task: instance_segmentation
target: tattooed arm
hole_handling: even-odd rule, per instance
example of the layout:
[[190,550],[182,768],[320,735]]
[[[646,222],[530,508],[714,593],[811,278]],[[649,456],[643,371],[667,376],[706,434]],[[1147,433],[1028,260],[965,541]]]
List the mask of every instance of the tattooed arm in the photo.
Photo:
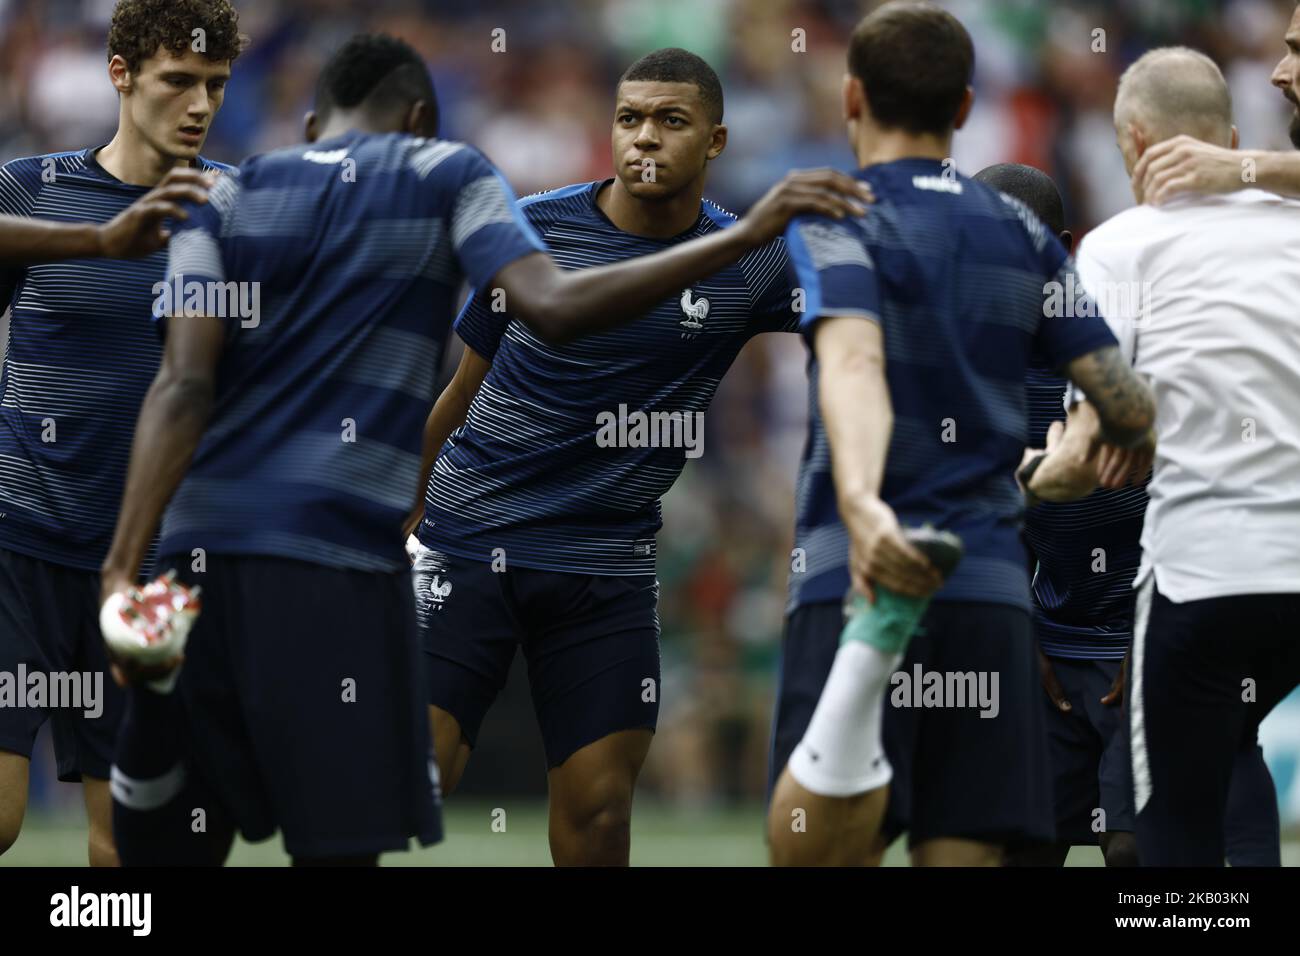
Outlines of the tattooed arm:
[[1122,448],[1130,448],[1143,444],[1154,423],[1155,412],[1154,399],[1148,387],[1136,374],[1117,346],[1108,346],[1082,356],[1067,365],[1066,374],[1087,397],[1100,420],[1100,435],[1104,441]]

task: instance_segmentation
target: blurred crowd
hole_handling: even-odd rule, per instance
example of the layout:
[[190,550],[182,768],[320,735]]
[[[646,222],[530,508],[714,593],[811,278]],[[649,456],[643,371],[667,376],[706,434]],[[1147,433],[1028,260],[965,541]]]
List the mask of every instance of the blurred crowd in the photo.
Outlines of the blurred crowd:
[[[852,164],[840,120],[839,94],[847,33],[872,3],[854,0],[252,0],[234,0],[251,43],[239,61],[205,155],[228,162],[298,140],[320,65],[341,41],[358,30],[383,30],[402,37],[427,56],[443,107],[442,135],[475,143],[501,167],[520,194],[610,175],[609,140],[615,80],[632,60],[659,46],[683,46],[706,58],[722,76],[730,144],[711,172],[708,196],[739,213],[790,167]],[[805,428],[806,394],[803,345],[793,336],[767,335],[750,344],[725,383],[709,416],[704,457],[693,463],[664,503],[665,527],[660,537],[664,676],[660,733],[643,777],[646,789],[692,803],[755,798],[762,793],[767,730],[792,537],[794,479]],[[976,109],[953,149],[959,170],[969,174],[995,161],[1027,162],[1049,171],[1063,187],[1070,227],[1078,234],[1133,203],[1109,118],[1116,80],[1129,63],[1153,45],[1186,44],[1207,52],[1225,69],[1243,146],[1285,149],[1288,107],[1269,82],[1294,0],[950,0],[944,4],[968,26],[977,46]],[[114,0],[0,0],[0,159],[106,143],[115,128],[118,103],[105,74],[105,37]],[[505,712],[531,722],[526,702],[513,701]]]

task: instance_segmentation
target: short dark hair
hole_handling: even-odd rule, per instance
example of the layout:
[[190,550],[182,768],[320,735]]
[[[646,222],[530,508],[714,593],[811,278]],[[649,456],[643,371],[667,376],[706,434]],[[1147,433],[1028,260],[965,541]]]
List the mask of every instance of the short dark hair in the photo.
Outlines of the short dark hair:
[[849,72],[863,84],[874,120],[886,127],[900,128],[914,134],[942,134],[951,130],[974,70],[974,47],[968,32],[954,16],[930,3],[899,0],[880,7],[860,21],[851,36],[848,55]]
[[160,47],[180,56],[194,47],[196,28],[203,31],[203,55],[213,62],[234,61],[247,44],[248,38],[238,32],[238,14],[227,0],[118,0],[112,14],[107,47],[108,59],[120,54],[132,72],[137,71],[143,61],[157,54]]
[[408,108],[417,101],[426,101],[436,113],[437,104],[433,81],[422,57],[405,41],[383,34],[356,34],[334,53],[324,67],[318,81],[316,95],[316,112],[324,117],[335,108],[352,109],[362,106],[381,112]]
[[1007,194],[1023,203],[1058,237],[1065,228],[1065,218],[1062,198],[1054,180],[1044,172],[1032,166],[1012,163],[992,165],[982,170],[971,178]]
[[707,62],[697,55],[681,48],[662,48],[645,55],[633,63],[620,78],[619,85],[631,81],[669,82],[694,84],[698,87],[702,101],[712,123],[721,123],[723,115],[723,90],[717,74]]

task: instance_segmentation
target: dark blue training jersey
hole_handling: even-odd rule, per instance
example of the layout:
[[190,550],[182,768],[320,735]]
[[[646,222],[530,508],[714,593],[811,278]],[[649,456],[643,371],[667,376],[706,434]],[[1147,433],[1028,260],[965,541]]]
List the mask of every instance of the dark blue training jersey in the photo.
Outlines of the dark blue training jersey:
[[[1144,488],[1127,488],[1116,490],[1100,489],[1076,502],[1044,503],[1029,510],[1025,517],[1026,537],[1038,562],[1032,585],[1036,632],[1040,647],[1048,657],[1119,660],[1124,656],[1131,635],[1134,601],[1132,586],[1141,558],[1140,538],[1148,497]],[[1043,448],[1050,423],[1064,418],[1063,404],[1067,380],[1037,365],[1030,368],[1026,381],[1031,447]]]
[[[161,362],[161,347],[151,319],[155,285],[166,272],[165,250],[130,262],[90,258],[0,270],[0,312],[12,305],[7,351],[0,381],[0,547],[73,568],[98,571],[107,553],[117,519],[138,411]],[[103,169],[89,149],[14,160],[0,168],[0,213],[70,223],[104,223],[149,191],[149,187],[125,184]],[[198,168],[230,170],[200,157]]]
[[[758,332],[798,328],[783,242],[759,248],[705,281],[685,289],[624,326],[560,346],[548,345],[486,297],[476,296],[463,311],[455,328],[468,345],[493,363],[469,409],[466,423],[446,442],[431,477],[419,539],[433,549],[484,562],[503,555],[507,564],[565,572],[619,575],[653,574],[655,570],[655,534],[661,525],[660,497],[671,487],[689,458],[703,450],[702,418],[724,374],[747,341]],[[616,228],[595,203],[602,181],[569,186],[523,199],[519,205],[562,269],[581,269],[650,254],[728,226],[736,218],[706,201],[694,226],[674,239],[636,237]]]
[[260,316],[224,316],[228,341],[218,368],[216,407],[190,468],[164,516],[160,554],[188,554],[196,547],[212,553],[277,555],[342,568],[389,571],[408,566],[399,529],[418,497],[423,427],[434,401],[436,379],[461,280],[482,288],[506,265],[543,247],[517,211],[509,185],[483,156],[468,145],[396,134],[366,135],[354,132],[326,141],[279,150],[244,162],[238,179],[225,179],[172,238],[168,270],[173,283],[247,283],[260,300]]
[[[881,324],[894,420],[880,494],[904,526],[932,525],[955,532],[964,540],[965,557],[934,600],[988,602],[1029,608],[1027,560],[1019,535],[1021,497],[1012,477],[1028,440],[1024,377],[1032,354],[1041,354],[1053,368],[1116,341],[1102,318],[1045,318],[1045,283],[1064,280],[1074,264],[1056,238],[1021,203],[928,159],[908,159],[869,167],[857,174],[871,184],[878,199],[864,218],[841,221],[818,218],[797,220],[786,234],[790,252],[808,301],[804,327],[811,348],[815,325],[823,316],[858,315]],[[817,403],[818,368],[814,353],[810,361],[811,423],[798,486],[796,537],[807,567],[792,574],[790,605],[841,599],[848,587],[847,534],[838,516],[827,440]]]

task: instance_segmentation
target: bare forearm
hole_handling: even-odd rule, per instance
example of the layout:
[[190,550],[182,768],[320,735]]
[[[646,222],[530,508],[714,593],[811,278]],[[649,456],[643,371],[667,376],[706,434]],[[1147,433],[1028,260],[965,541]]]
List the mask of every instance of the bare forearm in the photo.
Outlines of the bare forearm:
[[[595,268],[563,272],[554,269],[549,273],[534,269],[526,259],[502,272],[510,312],[534,328],[548,342],[559,343],[621,325],[645,313],[661,300],[680,293],[682,289],[725,268],[757,245],[741,224],[661,252]],[[518,272],[517,266],[527,267],[526,286],[512,289],[509,274]]]
[[103,568],[104,574],[135,578],[166,506],[185,473],[211,414],[213,395],[211,383],[171,379],[159,374],[142,405],[133,443],[127,481],[113,542]]
[[1288,196],[1300,196],[1300,152],[1249,151],[1247,156],[1255,161],[1256,179],[1255,186],[1264,190]]
[[837,497],[842,514],[862,500],[879,496],[893,424],[892,406],[882,367],[868,358],[847,357],[822,366],[819,384],[819,403],[831,451],[832,468]]
[[1100,422],[1090,403],[1084,402],[1077,405],[1070,414],[1064,433],[1058,445],[1049,452],[1035,471],[1029,485],[1029,490],[1035,498],[1047,501],[1068,501],[1084,497],[1095,489],[1098,483],[1098,466],[1097,455],[1100,439]]
[[423,439],[421,478],[415,507],[420,508],[436,460],[441,449],[451,434],[465,422],[472,396],[466,395],[459,383],[453,381],[440,395],[425,425]]
[[0,262],[21,265],[31,265],[68,259],[99,257],[104,254],[99,227],[93,224],[78,224],[58,223],[23,217],[0,216]]
[[1155,408],[1154,399],[1147,385],[1139,379],[1117,346],[1108,346],[1083,356],[1070,363],[1067,371],[1070,378],[1085,394],[1099,417],[1102,438],[1119,447],[1126,448],[1142,444],[1154,424]]

